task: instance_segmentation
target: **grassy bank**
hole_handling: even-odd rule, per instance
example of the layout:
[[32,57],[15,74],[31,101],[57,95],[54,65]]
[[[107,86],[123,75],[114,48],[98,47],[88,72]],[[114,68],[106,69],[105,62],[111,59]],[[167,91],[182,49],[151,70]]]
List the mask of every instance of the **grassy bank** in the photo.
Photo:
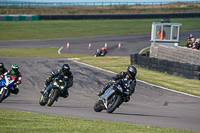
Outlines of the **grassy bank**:
[[[160,19],[136,19],[118,20],[114,20],[110,19],[112,20],[80,20],[82,21],[76,20],[62,20],[52,21],[54,20],[48,21],[0,21],[0,41],[5,40],[18,40],[41,39],[45,39],[62,38],[83,37],[94,36],[117,35],[125,34],[144,33],[149,33],[151,32],[151,28],[152,22],[160,22]],[[180,18],[178,19],[171,19],[172,24],[173,23],[182,23],[181,31],[182,30],[195,30],[200,29],[200,25],[199,24],[200,18],[192,18],[192,22],[190,18]]]
[[194,132],[187,130],[183,130],[173,129],[161,127],[157,127],[141,125],[132,124],[128,123],[97,120],[85,119],[75,118],[56,116],[51,115],[34,113],[28,112],[19,111],[3,110],[0,109],[0,131],[3,133],[13,133],[11,132],[18,133],[25,133],[29,132],[34,133],[60,132],[77,133],[103,133],[101,132],[108,133],[145,133],[153,133],[157,132],[162,133],[194,133]]
[[[16,48],[11,49],[3,48],[4,49],[0,49],[0,56],[16,56],[39,57],[54,57],[75,58],[80,58],[80,60],[79,61],[108,70],[118,73],[122,71],[125,71],[128,65],[129,66],[130,64],[130,57],[110,56],[94,58],[92,55],[85,55],[75,54],[77,55],[71,54],[63,54],[59,55],[57,52],[59,48]],[[178,77],[172,76],[168,74],[164,73],[157,72],[142,68],[140,68],[136,66],[138,70],[138,73],[136,78],[150,83],[165,87],[171,89],[191,94],[198,96],[200,96],[200,87],[199,89],[200,80],[189,79]],[[109,62],[110,63],[105,63],[105,62]],[[98,58],[98,62],[96,61]]]
[[28,5],[22,2],[21,5],[15,5],[14,3],[7,5],[3,5],[3,3],[0,7],[3,9],[0,10],[0,14],[36,14],[40,15],[53,14],[64,14],[62,15],[71,14],[101,14],[134,14],[165,13],[177,13],[194,12],[198,12],[200,11],[199,7],[200,3],[195,1],[191,2],[161,2],[142,2],[138,1],[136,2],[123,2],[125,3],[109,2],[98,3],[92,2],[87,2],[81,3],[81,2],[74,4],[76,3],[57,3],[56,5],[52,5],[52,3],[45,3],[40,3],[34,4],[36,3],[31,3]]

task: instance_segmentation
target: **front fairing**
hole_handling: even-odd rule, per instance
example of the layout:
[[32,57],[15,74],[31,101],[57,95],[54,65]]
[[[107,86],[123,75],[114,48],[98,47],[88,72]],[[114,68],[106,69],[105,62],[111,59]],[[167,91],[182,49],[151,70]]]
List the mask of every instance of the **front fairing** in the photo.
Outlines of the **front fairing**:
[[13,86],[14,88],[14,83],[15,79],[11,76],[9,75],[8,75],[4,76],[4,77],[0,83],[0,87],[3,88],[1,87],[6,87],[10,90],[12,90]]
[[6,86],[6,82],[4,78],[3,78],[0,83],[0,87],[5,87]]
[[64,76],[62,75],[58,75],[60,76],[57,76],[51,84],[52,84],[53,88],[56,88],[61,90],[61,91],[65,90],[63,89],[66,88],[67,84],[64,80]]

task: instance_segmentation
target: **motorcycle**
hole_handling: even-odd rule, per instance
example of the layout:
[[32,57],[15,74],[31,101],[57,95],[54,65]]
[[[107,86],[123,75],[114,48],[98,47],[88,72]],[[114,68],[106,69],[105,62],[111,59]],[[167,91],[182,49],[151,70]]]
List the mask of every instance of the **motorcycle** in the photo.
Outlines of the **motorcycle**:
[[[121,79],[117,81],[119,82],[114,83],[105,91],[103,95],[99,96],[99,97],[95,104],[94,105],[94,111],[99,112],[101,112],[103,110],[107,110],[107,113],[111,113],[115,111],[115,109],[119,107],[123,102],[127,102],[127,98],[130,98],[131,92],[129,82],[129,80],[125,79]],[[110,82],[112,81],[107,81]]]
[[66,81],[65,83],[67,77],[62,75],[58,75],[58,76],[54,78],[54,80],[50,83],[52,86],[52,87],[48,96],[48,99],[46,103],[44,100],[43,100],[46,89],[44,92],[41,97],[39,101],[39,103],[41,106],[45,106],[47,104],[48,106],[52,106],[55,100],[56,101],[57,101],[59,97],[63,95],[64,89],[67,85]]
[[0,103],[9,96],[12,90],[13,90],[15,79],[13,76],[9,75],[4,75],[0,83]]
[[97,49],[95,55],[94,53],[94,57],[101,56],[105,56],[107,54],[107,50],[104,51],[102,50]]

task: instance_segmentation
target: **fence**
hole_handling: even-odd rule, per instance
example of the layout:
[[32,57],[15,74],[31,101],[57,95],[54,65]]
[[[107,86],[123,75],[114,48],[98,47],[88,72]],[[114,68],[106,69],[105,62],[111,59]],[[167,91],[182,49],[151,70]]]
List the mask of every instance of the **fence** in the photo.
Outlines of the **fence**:
[[[6,13],[12,13],[16,14],[16,10],[18,14],[26,13],[39,14],[116,14],[123,13],[121,14],[127,13],[125,14],[134,13],[153,13],[180,12],[200,12],[200,1],[196,1],[192,2],[77,2],[67,3],[59,2],[49,3],[45,3],[39,2],[41,3],[31,2],[0,2],[0,9],[4,11],[0,12],[1,14]],[[29,10],[29,12],[27,11],[25,10]]]

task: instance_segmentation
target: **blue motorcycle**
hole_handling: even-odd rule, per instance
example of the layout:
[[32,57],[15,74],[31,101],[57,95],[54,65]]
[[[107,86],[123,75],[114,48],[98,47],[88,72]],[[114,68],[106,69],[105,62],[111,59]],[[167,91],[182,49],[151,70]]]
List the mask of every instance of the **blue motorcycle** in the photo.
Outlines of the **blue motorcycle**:
[[12,90],[14,86],[15,78],[12,76],[8,75],[4,75],[4,76],[1,81],[0,84],[0,103],[10,95],[10,93]]

